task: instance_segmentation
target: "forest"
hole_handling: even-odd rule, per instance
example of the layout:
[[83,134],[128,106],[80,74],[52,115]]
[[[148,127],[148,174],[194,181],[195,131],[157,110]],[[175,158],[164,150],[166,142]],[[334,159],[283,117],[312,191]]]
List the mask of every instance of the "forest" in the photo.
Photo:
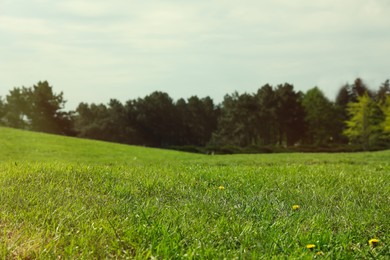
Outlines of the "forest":
[[74,111],[65,111],[64,93],[56,93],[47,81],[41,81],[31,87],[14,87],[4,98],[0,97],[0,125],[14,128],[135,145],[183,150],[192,152],[213,153],[255,153],[292,151],[329,152],[372,150],[390,149],[390,83],[387,79],[375,90],[370,89],[359,77],[353,83],[341,86],[334,101],[329,100],[318,87],[314,87],[305,93],[294,90],[294,86],[288,83],[272,86],[267,84],[259,88],[256,93],[238,93],[226,94],[221,104],[215,104],[212,98],[192,96],[186,99],[182,98],[175,101],[167,93],[156,91],[142,98],[131,99],[123,103],[113,98],[106,104],[80,103]]

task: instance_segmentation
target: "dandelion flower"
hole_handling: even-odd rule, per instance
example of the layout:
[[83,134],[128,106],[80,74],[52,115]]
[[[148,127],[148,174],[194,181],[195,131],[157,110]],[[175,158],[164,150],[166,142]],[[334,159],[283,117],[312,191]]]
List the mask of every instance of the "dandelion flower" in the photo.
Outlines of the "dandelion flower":
[[221,185],[221,186],[218,187],[219,190],[224,190],[225,188],[225,187]]
[[293,205],[292,208],[294,210],[299,210],[300,208],[300,206],[298,205]]
[[306,247],[306,248],[311,250],[315,248],[316,246],[313,244],[308,244]]
[[374,238],[375,239],[370,239],[369,241],[369,245],[373,247],[377,246],[377,245],[379,242],[379,240]]

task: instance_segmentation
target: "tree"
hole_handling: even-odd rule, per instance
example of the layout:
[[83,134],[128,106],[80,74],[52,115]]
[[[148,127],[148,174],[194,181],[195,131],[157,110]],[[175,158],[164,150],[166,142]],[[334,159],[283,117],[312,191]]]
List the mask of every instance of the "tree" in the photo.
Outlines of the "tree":
[[111,135],[106,131],[108,127],[109,121],[109,117],[108,110],[106,106],[102,104],[91,104],[91,105],[84,103],[80,103],[76,110],[75,123],[75,127],[79,137],[89,138],[93,139],[110,141]]
[[30,124],[28,114],[31,110],[28,93],[29,93],[28,89],[24,87],[20,88],[15,88],[9,91],[9,93],[6,97],[6,102],[4,106],[4,116],[3,120],[6,126],[23,129],[29,129]]
[[292,145],[299,141],[303,138],[305,128],[304,115],[304,110],[302,106],[302,93],[294,91],[292,85],[289,84],[280,85],[274,90],[270,85],[266,85],[259,89],[256,95],[245,94],[239,95],[237,92],[231,95],[226,95],[221,107],[221,113],[218,123],[218,129],[213,136],[213,143],[219,145],[234,145],[243,147],[254,145],[258,146],[265,145]]
[[63,93],[58,94],[54,94],[47,81],[39,82],[31,88],[21,87],[23,88],[13,88],[6,97],[5,113],[3,121],[8,126],[18,128],[44,132],[69,135],[73,135],[72,113],[63,111],[65,103],[63,97]]
[[320,145],[328,142],[333,139],[335,134],[334,127],[337,123],[335,120],[335,109],[333,105],[325,96],[321,90],[316,87],[307,91],[303,98],[302,104],[305,110],[305,119],[307,127],[306,137],[306,141],[311,144],[315,144]]
[[258,117],[257,113],[259,109],[258,104],[254,96],[247,93],[240,95],[236,92],[231,95],[225,95],[221,108],[221,114],[218,121],[218,129],[213,136],[212,144],[219,145],[234,145],[243,147],[256,144],[257,143],[258,131],[259,127],[258,122]]
[[167,93],[159,92],[155,92],[145,97],[127,101],[124,106],[117,100],[111,99],[108,105],[90,105],[81,103],[76,110],[76,127],[80,137],[84,137],[122,143],[144,145],[159,147],[166,147],[178,145],[204,145],[209,141],[216,124],[216,118],[214,104],[210,98],[200,99],[196,97],[191,97],[187,103],[184,99],[179,100],[176,106]]
[[127,115],[126,110],[123,104],[119,100],[115,99],[111,99],[108,105],[108,123],[106,131],[110,137],[110,141],[122,143],[132,143],[132,138],[129,133],[129,129],[128,124],[126,121]]
[[343,133],[346,128],[346,124],[342,124],[349,118],[348,108],[348,104],[358,102],[358,98],[363,96],[366,94],[371,97],[375,96],[368,88],[361,78],[357,78],[352,85],[348,83],[341,87],[336,97],[335,106],[336,113],[335,116],[337,118],[336,122],[339,122],[334,125],[336,135],[335,133],[334,139],[336,142],[343,143],[347,143],[348,139]]
[[5,103],[0,95],[0,125],[3,125],[4,124],[3,119],[4,121],[3,117],[4,117],[6,112],[5,107]]
[[336,105],[345,108],[347,107],[348,103],[353,102],[357,102],[359,97],[363,97],[366,93],[371,97],[375,96],[374,95],[369,89],[363,81],[362,79],[358,78],[357,78],[352,85],[348,84],[348,83],[341,87],[336,97]]
[[52,88],[47,81],[39,82],[31,88],[27,89],[27,100],[29,101],[30,109],[27,114],[31,121],[31,129],[37,131],[60,134],[70,134],[72,131],[72,125],[71,114],[63,111],[66,102],[63,97],[63,93],[58,94],[54,94]]
[[379,104],[385,104],[387,100],[386,100],[387,98],[390,94],[390,83],[388,79],[379,87],[378,93],[377,91],[376,95],[376,99]]
[[299,141],[304,137],[305,129],[305,123],[304,119],[305,115],[304,109],[302,105],[302,98],[303,94],[300,92],[295,92],[292,85],[286,83],[283,85],[278,85],[275,90],[276,100],[276,112],[275,112],[278,124],[276,128],[278,135],[278,145],[284,145],[289,146],[293,145]]
[[357,102],[352,102],[348,104],[347,111],[350,118],[346,122],[347,127],[344,131],[344,135],[348,137],[351,142],[355,142],[362,145],[363,149],[366,150],[370,148],[372,144],[374,144],[378,141],[382,131],[383,114],[378,104],[372,100],[372,99],[367,93],[362,96],[358,98]]
[[136,120],[138,129],[142,134],[146,145],[158,147],[165,147],[174,144],[174,141],[176,132],[174,127],[175,125],[175,109],[172,98],[167,93],[156,91],[142,99],[138,99],[135,103]]
[[385,120],[384,118],[383,125],[383,131],[389,138],[390,136],[390,96],[389,94],[386,98],[386,100],[382,106],[382,110],[384,114]]
[[176,143],[183,145],[188,145],[205,146],[210,141],[212,134],[217,129],[217,122],[218,112],[211,98],[207,97],[201,99],[196,96],[192,96],[185,101],[184,99],[179,99],[176,103],[176,114],[177,118],[176,123],[176,128],[178,131]]
[[142,127],[138,121],[138,103],[140,99],[137,100],[128,100],[125,105],[125,113],[126,129],[127,143],[129,144],[144,145],[148,143],[148,137],[143,131]]
[[178,99],[175,104],[176,112],[176,127],[177,131],[176,140],[179,146],[180,145],[188,145],[192,143],[192,139],[190,126],[189,121],[191,122],[192,119],[189,119],[189,115],[188,106],[186,100],[183,98]]
[[123,143],[131,143],[132,139],[128,134],[126,109],[121,102],[115,99],[111,99],[107,106],[103,104],[93,104],[89,105],[85,103],[80,103],[76,110],[75,125],[78,132],[78,136],[83,137],[114,142]]
[[355,79],[354,83],[352,86],[352,91],[354,98],[356,98],[364,96],[366,94],[367,94],[371,97],[373,96],[372,92],[371,92],[361,78],[356,78],[358,79]]
[[273,145],[277,143],[278,139],[277,133],[276,129],[278,125],[278,120],[276,114],[277,98],[275,92],[272,87],[268,83],[258,90],[255,96],[259,106],[258,114],[259,126],[258,132],[259,138],[259,145]]

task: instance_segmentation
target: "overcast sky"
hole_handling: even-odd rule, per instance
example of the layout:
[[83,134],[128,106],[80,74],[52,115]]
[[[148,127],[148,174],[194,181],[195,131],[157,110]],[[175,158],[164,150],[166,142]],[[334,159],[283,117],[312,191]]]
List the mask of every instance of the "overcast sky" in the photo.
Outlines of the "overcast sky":
[[275,85],[286,82],[293,84],[295,89],[305,91],[317,85],[330,99],[334,99],[338,88],[360,76],[371,88],[376,88],[390,76],[390,0],[220,0],[138,0],[0,0],[0,96],[5,96],[12,87],[19,86],[30,87],[39,81],[48,80],[56,93],[63,91],[68,103],[67,108],[73,109],[81,102],[107,103],[111,97],[124,101],[145,96],[156,90],[167,92],[174,99],[196,95],[200,97],[210,96],[218,103],[222,101],[224,95],[235,91],[252,93],[265,84]]

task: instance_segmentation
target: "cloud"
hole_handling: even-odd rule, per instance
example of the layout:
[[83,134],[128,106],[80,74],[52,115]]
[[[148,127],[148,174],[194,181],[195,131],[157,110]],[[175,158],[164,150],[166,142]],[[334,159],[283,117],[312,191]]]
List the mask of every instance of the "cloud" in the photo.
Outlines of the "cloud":
[[[258,0],[237,1],[233,0],[181,1],[70,0],[66,1],[36,0],[27,1],[14,0],[0,2],[0,30],[2,37],[0,68],[6,70],[2,85],[17,85],[18,80],[33,83],[38,80],[54,80],[63,86],[70,85],[91,90],[109,85],[111,90],[123,91],[126,85],[132,94],[141,96],[157,89],[175,93],[219,93],[219,99],[226,93],[241,89],[251,91],[266,83],[278,84],[287,81],[302,89],[318,85],[325,88],[345,82],[356,76],[379,77],[388,77],[386,56],[390,55],[390,36],[387,32],[390,25],[390,2],[386,0],[348,0],[342,1],[330,0],[276,0],[272,1]],[[110,96],[108,89],[103,98]]]
[[115,9],[114,1],[101,1],[97,0],[93,1],[77,0],[66,0],[68,1],[63,1],[56,3],[56,8],[62,13],[72,16],[87,18],[92,18],[96,17],[99,18],[103,18],[106,14]]
[[29,35],[33,35],[46,36],[54,32],[50,27],[45,19],[31,18],[18,17],[10,16],[0,16],[0,31],[7,33],[18,34]]

